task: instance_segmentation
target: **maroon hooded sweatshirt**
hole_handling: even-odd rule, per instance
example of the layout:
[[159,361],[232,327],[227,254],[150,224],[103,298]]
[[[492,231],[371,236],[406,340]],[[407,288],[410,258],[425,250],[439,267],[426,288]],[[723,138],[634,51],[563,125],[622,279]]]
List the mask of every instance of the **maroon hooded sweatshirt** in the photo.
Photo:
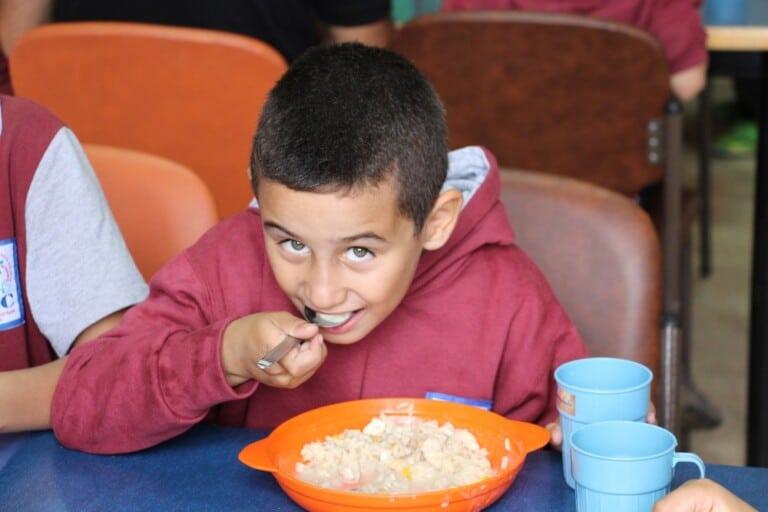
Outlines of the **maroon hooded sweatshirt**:
[[425,397],[429,392],[487,401],[494,411],[512,418],[543,423],[555,418],[555,385],[552,371],[561,363],[586,355],[583,342],[537,267],[516,245],[500,199],[500,181],[494,158],[487,156],[492,169],[463,210],[453,235],[443,249],[423,254],[409,291],[395,311],[366,337],[353,345],[328,345],[328,357],[314,376],[297,389],[285,390],[249,382],[234,389],[227,384],[220,362],[222,333],[231,320],[256,312],[285,310],[301,316],[278,286],[266,258],[260,214],[255,209],[226,219],[159,272],[152,281],[149,299],[128,312],[121,325],[98,341],[77,348],[71,354],[55,394],[52,412],[54,432],[64,446],[97,453],[129,452],[151,446],[179,434],[206,418],[219,424],[269,429],[300,412],[339,401],[379,397]]

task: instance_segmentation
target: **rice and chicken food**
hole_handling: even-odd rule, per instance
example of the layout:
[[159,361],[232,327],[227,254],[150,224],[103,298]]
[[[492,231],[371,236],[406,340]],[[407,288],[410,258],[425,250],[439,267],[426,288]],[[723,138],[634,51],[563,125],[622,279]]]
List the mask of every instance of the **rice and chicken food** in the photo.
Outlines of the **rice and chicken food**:
[[439,426],[437,421],[421,419],[413,416],[381,413],[362,429],[349,429],[337,435],[327,437],[322,441],[307,443],[301,450],[302,461],[296,464],[296,474],[298,478],[314,485],[326,488],[372,494],[396,494],[435,491],[474,483],[494,475],[486,450],[480,447],[474,435],[468,430],[454,427],[449,421]]

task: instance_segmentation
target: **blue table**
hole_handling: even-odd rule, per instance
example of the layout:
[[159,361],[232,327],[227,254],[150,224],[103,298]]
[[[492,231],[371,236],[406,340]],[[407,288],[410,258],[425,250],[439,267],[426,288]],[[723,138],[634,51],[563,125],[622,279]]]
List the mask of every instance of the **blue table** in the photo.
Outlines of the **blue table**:
[[[71,451],[61,447],[50,432],[29,434],[11,444],[0,437],[0,511],[125,511],[148,510],[176,511],[215,510],[288,511],[301,510],[283,494],[271,475],[249,469],[238,462],[236,456],[242,447],[264,436],[264,432],[201,425],[175,440],[137,454],[117,456],[94,456]],[[509,492],[488,511],[575,511],[574,495],[562,479],[559,453],[543,451],[532,454]],[[761,510],[768,510],[768,469],[709,465],[708,470],[711,478],[723,484]],[[675,484],[692,475],[683,464]],[[3,467],[3,452],[12,452]]]

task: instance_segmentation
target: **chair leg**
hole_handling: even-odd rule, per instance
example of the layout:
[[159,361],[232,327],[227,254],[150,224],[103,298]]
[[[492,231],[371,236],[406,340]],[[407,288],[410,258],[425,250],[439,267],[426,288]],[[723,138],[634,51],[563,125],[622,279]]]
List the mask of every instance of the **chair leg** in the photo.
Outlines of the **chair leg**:
[[683,236],[683,242],[680,255],[681,329],[680,394],[680,406],[681,412],[679,441],[681,450],[686,450],[691,430],[713,428],[719,425],[722,420],[722,415],[718,409],[698,388],[693,380],[691,369],[692,350],[693,300],[693,290],[694,276],[692,230],[688,228]]
[[665,168],[662,192],[662,205],[663,219],[661,232],[662,242],[662,260],[664,281],[661,347],[660,359],[662,399],[659,409],[659,417],[661,425],[678,435],[680,425],[679,400],[680,342],[680,273],[682,182],[681,161],[682,137],[682,106],[675,98],[671,98],[666,107],[665,126]]
[[691,358],[692,352],[691,348],[692,332],[692,285],[691,244],[691,231],[694,226],[686,226],[681,234],[682,242],[680,256],[681,325],[680,370],[680,407],[681,413],[678,440],[681,451],[689,449],[691,428],[689,419],[687,415],[690,390],[692,386]]
[[707,85],[700,94],[698,103],[699,107],[697,122],[698,154],[698,165],[699,219],[700,236],[699,241],[700,261],[699,272],[701,277],[708,277],[712,271],[711,221],[711,110],[709,85]]

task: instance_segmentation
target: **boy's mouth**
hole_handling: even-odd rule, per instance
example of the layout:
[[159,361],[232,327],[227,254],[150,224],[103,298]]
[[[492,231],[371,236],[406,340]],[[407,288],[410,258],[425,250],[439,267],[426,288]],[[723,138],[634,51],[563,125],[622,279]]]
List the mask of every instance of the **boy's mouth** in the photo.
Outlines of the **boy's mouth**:
[[305,305],[304,310],[304,316],[306,320],[324,328],[329,328],[338,327],[348,322],[355,312],[354,311],[338,314],[328,314],[315,311]]

